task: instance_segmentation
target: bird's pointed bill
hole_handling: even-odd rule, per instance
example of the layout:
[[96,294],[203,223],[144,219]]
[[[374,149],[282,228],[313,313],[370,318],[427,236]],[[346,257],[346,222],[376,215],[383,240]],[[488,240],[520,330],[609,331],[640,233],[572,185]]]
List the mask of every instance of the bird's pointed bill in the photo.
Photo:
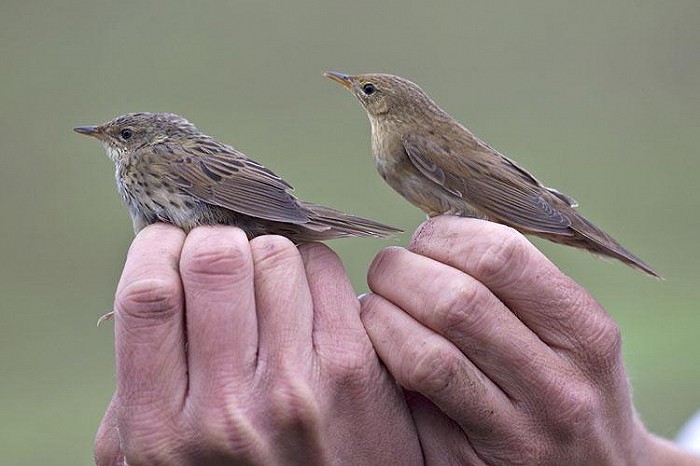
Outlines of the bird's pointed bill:
[[81,126],[73,129],[74,131],[84,135],[95,136],[99,133],[98,127],[96,126]]
[[341,84],[347,88],[351,90],[353,89],[353,84],[350,76],[345,74],[333,71],[325,71],[323,76],[331,79]]
[[104,139],[104,134],[102,131],[101,127],[97,126],[82,126],[80,127],[73,128],[74,131],[81,134],[97,138],[98,139]]

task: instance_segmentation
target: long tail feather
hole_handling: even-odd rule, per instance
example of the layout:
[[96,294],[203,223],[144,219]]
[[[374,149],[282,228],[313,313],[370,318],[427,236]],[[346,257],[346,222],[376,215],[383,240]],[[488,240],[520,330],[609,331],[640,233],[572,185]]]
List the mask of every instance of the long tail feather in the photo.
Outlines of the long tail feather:
[[588,250],[599,255],[614,258],[655,278],[661,279],[663,278],[647,264],[638,257],[625,248],[608,234],[589,221],[572,208],[566,212],[567,215],[571,221],[571,228],[574,232],[574,236],[550,235],[540,235],[555,242]]
[[351,236],[360,237],[375,237],[382,238],[396,234],[401,233],[402,230],[368,219],[344,213],[340,211],[325,206],[304,202],[302,202],[303,206],[311,212],[311,222],[303,225],[309,229],[317,231],[320,239],[338,238]]

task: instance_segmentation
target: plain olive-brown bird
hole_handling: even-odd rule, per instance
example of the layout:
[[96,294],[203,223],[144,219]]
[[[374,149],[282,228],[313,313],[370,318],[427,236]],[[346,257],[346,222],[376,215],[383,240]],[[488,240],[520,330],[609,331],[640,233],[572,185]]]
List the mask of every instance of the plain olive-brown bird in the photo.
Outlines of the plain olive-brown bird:
[[151,223],[162,222],[174,224],[187,232],[196,226],[215,224],[235,225],[245,231],[249,238],[265,234],[277,234],[285,236],[296,242],[324,240],[343,237],[383,237],[402,231],[374,221],[346,214],[331,208],[303,201],[290,194],[292,186],[268,169],[234,148],[202,133],[182,116],[169,113],[130,113],[98,126],[75,127],[76,132],[97,138],[102,142],[108,155],[115,164],[118,189],[131,215],[135,233]]
[[510,226],[523,233],[539,236],[555,242],[587,250],[600,255],[614,258],[658,278],[658,274],[640,259],[622,246],[609,235],[575,211],[576,201],[554,189],[546,187],[528,172],[481,140],[432,101],[419,86],[401,77],[385,74],[348,75],[336,72],[325,72],[325,76],[339,82],[355,95],[366,111],[371,123],[371,145],[377,168],[383,179],[400,194],[431,216],[446,214],[485,219]]

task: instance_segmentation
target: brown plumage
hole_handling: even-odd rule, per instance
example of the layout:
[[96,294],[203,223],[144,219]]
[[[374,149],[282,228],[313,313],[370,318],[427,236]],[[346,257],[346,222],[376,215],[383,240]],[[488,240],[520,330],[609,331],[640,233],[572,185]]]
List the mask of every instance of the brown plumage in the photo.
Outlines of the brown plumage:
[[168,113],[130,113],[101,125],[74,128],[78,132],[101,140],[109,156],[115,164],[118,189],[131,215],[135,233],[150,223],[161,222],[171,223],[187,231],[199,225],[220,224],[239,226],[250,238],[264,234],[279,234],[298,242],[356,236],[363,237],[385,237],[401,230],[366,219],[346,214],[331,208],[303,201],[290,194],[293,187],[264,166],[248,158],[245,154],[202,133],[182,116]]
[[543,237],[555,242],[587,250],[600,255],[615,258],[652,276],[659,277],[655,271],[602,230],[591,223],[576,211],[577,203],[571,198],[542,184],[532,175],[482,141],[431,100],[416,84],[397,76],[382,74],[347,75],[335,72],[326,72],[326,76],[342,84],[356,96],[368,114],[372,132],[372,151],[379,173],[390,186],[412,203],[430,215],[448,214],[486,219],[510,226],[524,233]]

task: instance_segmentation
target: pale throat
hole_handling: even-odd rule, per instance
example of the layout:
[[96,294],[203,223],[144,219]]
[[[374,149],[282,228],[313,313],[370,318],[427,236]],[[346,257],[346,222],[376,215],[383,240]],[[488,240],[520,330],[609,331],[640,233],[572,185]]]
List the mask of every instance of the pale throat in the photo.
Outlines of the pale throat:
[[122,149],[108,142],[103,142],[103,145],[109,158],[114,162],[117,163],[125,156],[125,151]]
[[387,173],[390,173],[393,167],[402,161],[400,154],[404,154],[399,130],[393,125],[387,122],[386,119],[380,119],[370,115],[371,129],[371,139],[372,153],[374,157],[377,168],[382,176],[386,178]]

